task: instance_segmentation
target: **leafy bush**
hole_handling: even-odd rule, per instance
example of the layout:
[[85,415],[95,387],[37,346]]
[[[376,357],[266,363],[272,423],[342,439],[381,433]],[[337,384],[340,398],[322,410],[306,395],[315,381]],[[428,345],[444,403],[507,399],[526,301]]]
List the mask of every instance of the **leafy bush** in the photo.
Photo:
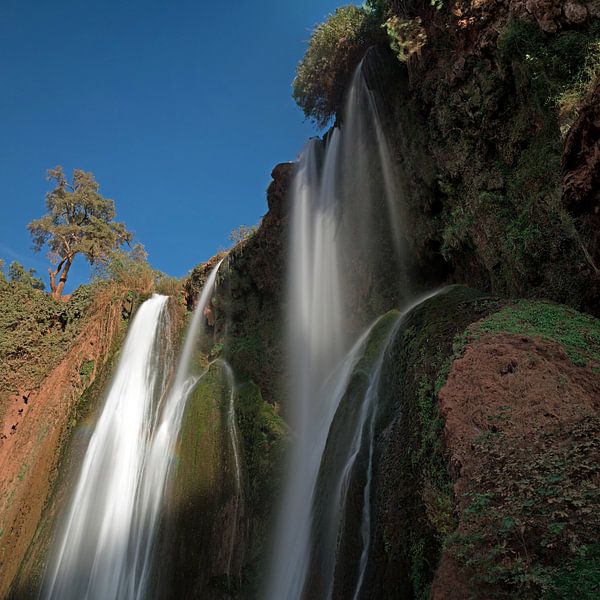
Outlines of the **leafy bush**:
[[341,106],[347,88],[353,73],[367,49],[372,45],[384,39],[378,20],[373,10],[350,5],[338,9],[323,23],[317,26],[312,34],[306,54],[298,66],[296,77],[293,84],[293,97],[304,112],[307,118],[313,119],[318,126],[324,127]]
[[104,261],[97,264],[95,271],[96,278],[102,280],[108,280],[122,285],[127,289],[139,291],[143,293],[150,293],[154,288],[157,273],[150,265],[147,260],[147,253],[142,244],[137,244],[130,250],[125,250],[119,249],[112,251]]
[[590,86],[600,74],[600,28],[596,25],[587,32],[567,31],[555,36],[548,36],[534,25],[519,21],[510,21],[499,37],[498,44],[501,57],[510,62],[528,79],[540,105],[548,104],[557,106],[564,122],[563,133],[576,116],[578,107]]
[[427,35],[420,18],[410,19],[402,19],[396,16],[392,16],[386,21],[383,26],[387,33],[390,40],[390,46],[400,62],[406,62],[416,55],[420,55],[421,49],[427,42]]

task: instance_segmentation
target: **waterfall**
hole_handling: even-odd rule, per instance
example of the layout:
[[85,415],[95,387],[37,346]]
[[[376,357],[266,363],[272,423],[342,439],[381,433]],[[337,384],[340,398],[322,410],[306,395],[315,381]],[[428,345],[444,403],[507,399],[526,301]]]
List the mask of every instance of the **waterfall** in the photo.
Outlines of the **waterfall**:
[[86,452],[82,469],[68,515],[65,529],[57,549],[55,559],[46,577],[45,597],[49,599],[117,598],[130,583],[130,540],[138,533],[141,537],[146,533],[139,530],[136,507],[148,449],[153,409],[164,391],[165,382],[158,379],[160,355],[160,338],[165,329],[167,297],[155,295],[141,306],[134,318],[122,351],[122,355],[104,407]]
[[[375,278],[389,277],[391,288],[397,279],[396,303],[404,302],[400,270],[404,237],[391,153],[385,139],[375,96],[370,88],[365,65],[361,64],[354,75],[341,121],[322,141],[313,139],[305,147],[297,167],[292,192],[289,295],[290,419],[295,435],[275,540],[267,597],[271,600],[331,597],[337,537],[327,557],[318,566],[317,573],[327,581],[318,586],[319,592],[310,592],[307,580],[313,578],[314,547],[323,541],[312,539],[318,479],[334,416],[346,392],[354,369],[362,357],[371,329],[367,329],[351,347],[349,340],[366,318],[379,310],[368,305],[371,285]],[[344,501],[344,489],[362,441],[372,439],[380,363],[372,373],[373,379],[358,410],[362,412],[349,454],[342,465],[335,518],[340,518]],[[370,535],[368,523],[364,523],[364,536]],[[371,493],[369,482],[364,495]]]
[[229,401],[227,411],[227,428],[231,445],[232,454],[234,459],[235,477],[235,505],[233,517],[233,525],[230,536],[227,569],[228,583],[231,587],[231,571],[236,539],[238,534],[239,512],[242,499],[241,458],[241,453],[235,409],[235,381],[233,371],[230,365],[226,361],[221,360],[229,385]]
[[[362,496],[362,506],[360,526],[360,559],[352,599],[356,600],[362,587],[370,543],[371,531],[371,514],[370,505],[375,428],[379,414],[378,401],[382,368],[388,344],[394,337],[400,318],[394,314],[392,324],[386,323],[387,317],[378,320],[369,328],[365,337],[368,341],[376,328],[386,325],[387,332],[383,341],[378,344],[376,361],[372,364],[360,369],[361,376],[366,376],[366,382],[358,386],[353,381],[356,393],[350,392],[351,384],[348,380],[343,391],[342,403],[338,402],[338,410],[335,416],[337,429],[330,428],[326,448],[323,455],[313,505],[312,524],[314,535],[310,552],[313,571],[318,572],[318,576],[307,582],[303,590],[309,597],[331,597],[334,584],[334,573],[339,546],[345,533],[343,526],[352,479],[357,477],[356,464],[361,453],[366,461],[366,473]],[[325,468],[325,461],[334,459],[335,469]]]
[[155,295],[142,304],[133,320],[103,409],[85,455],[82,469],[60,538],[45,577],[43,597],[49,600],[114,599],[139,600],[146,597],[152,566],[152,552],[166,486],[171,468],[173,454],[187,397],[198,378],[191,373],[191,364],[205,309],[212,296],[219,264],[212,271],[203,289],[188,329],[173,381],[169,387],[168,376],[172,362],[170,350],[163,342],[168,336],[167,297]]

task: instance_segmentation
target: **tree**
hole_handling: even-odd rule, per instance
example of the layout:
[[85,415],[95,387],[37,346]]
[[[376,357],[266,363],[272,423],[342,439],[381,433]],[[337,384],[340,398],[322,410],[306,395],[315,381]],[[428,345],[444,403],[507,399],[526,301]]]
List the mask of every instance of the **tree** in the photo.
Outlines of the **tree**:
[[255,234],[259,227],[259,225],[252,226],[240,225],[229,234],[229,240],[235,245],[250,238]]
[[[124,244],[130,242],[133,236],[126,229],[123,223],[115,222],[115,209],[113,200],[105,198],[99,193],[99,186],[92,173],[76,169],[73,173],[72,182],[68,182],[62,167],[48,170],[48,179],[56,182],[56,187],[46,195],[46,205],[48,213],[41,218],[30,223],[28,228],[32,236],[35,250],[39,251],[47,244],[50,251],[49,255],[52,263],[56,265],[56,269],[49,268],[50,286],[53,298],[57,299],[61,297],[73,260],[77,254],[82,254],[93,265],[107,259],[112,252]],[[60,278],[56,284],[56,276]]]
[[8,274],[11,282],[18,282],[39,290],[44,290],[44,283],[40,278],[36,277],[36,273],[35,269],[26,270],[21,263],[14,261],[9,265]]

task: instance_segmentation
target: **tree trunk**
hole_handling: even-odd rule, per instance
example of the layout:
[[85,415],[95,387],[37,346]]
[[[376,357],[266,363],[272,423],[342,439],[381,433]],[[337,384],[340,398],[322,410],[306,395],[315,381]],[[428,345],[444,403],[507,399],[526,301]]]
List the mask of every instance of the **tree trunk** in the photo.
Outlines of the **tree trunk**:
[[[62,292],[65,286],[68,277],[68,273],[72,264],[74,256],[67,256],[60,262],[56,270],[52,272],[49,268],[51,293],[53,298],[57,300],[60,300],[62,296]],[[60,272],[60,276],[58,286],[55,282],[55,277]]]
[[56,297],[56,293],[57,287],[55,281],[56,276],[62,268],[67,258],[63,258],[60,262],[57,267],[53,272],[51,268],[48,268],[48,271],[50,279],[50,286],[53,297]]

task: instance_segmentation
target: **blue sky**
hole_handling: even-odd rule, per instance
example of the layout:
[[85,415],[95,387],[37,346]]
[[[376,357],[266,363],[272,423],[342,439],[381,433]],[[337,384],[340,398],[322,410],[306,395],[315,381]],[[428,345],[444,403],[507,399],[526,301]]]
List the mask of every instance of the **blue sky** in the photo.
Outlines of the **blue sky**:
[[[265,192],[274,164],[296,158],[305,140],[316,132],[291,99],[291,81],[313,26],[345,1],[336,0],[231,0],[225,3],[181,0],[88,1],[2,0],[0,7],[0,74],[3,90],[0,98],[0,181],[2,216],[0,223],[0,257],[9,262],[15,259],[38,270],[46,282],[46,255],[33,253],[26,224],[44,213],[44,195],[50,185],[45,179],[46,170],[59,164],[69,172],[77,167],[94,172],[104,195],[115,200],[118,215],[146,247],[152,266],[178,277],[228,244],[228,235],[236,226],[255,224],[266,211]],[[78,256],[66,289],[72,289],[90,276],[86,261]]]

